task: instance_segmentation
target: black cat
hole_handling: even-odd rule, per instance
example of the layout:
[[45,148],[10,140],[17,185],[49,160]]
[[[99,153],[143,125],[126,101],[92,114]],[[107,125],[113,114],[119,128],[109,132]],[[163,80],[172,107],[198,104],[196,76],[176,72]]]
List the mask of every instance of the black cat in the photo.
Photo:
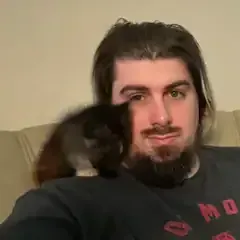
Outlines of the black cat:
[[131,140],[131,114],[129,110],[129,103],[126,102],[118,105],[104,104],[96,105],[92,105],[80,110],[75,111],[67,115],[56,126],[44,145],[36,162],[34,173],[34,178],[39,186],[46,181],[53,179],[74,176],[80,169],[95,168],[99,175],[107,177],[111,177],[116,175],[122,162],[129,152]]

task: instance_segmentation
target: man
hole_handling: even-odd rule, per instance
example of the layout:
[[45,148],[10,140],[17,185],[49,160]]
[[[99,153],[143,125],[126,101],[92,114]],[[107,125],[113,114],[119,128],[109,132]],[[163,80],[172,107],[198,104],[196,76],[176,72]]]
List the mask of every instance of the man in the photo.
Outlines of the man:
[[133,140],[131,156],[125,161],[123,174],[114,180],[109,180],[98,177],[84,178],[75,177],[52,181],[39,189],[31,191],[18,199],[12,213],[0,227],[0,240],[56,239],[60,240],[87,239],[151,240],[160,239],[240,239],[238,206],[240,199],[238,192],[238,156],[240,152],[238,148],[202,147],[202,121],[207,114],[209,119],[214,117],[214,103],[206,70],[201,52],[195,39],[187,30],[178,25],[169,25],[159,22],[133,23],[123,20],[118,22],[109,30],[96,51],[93,68],[93,79],[96,101],[100,103],[106,102],[115,104],[131,100],[133,115]]

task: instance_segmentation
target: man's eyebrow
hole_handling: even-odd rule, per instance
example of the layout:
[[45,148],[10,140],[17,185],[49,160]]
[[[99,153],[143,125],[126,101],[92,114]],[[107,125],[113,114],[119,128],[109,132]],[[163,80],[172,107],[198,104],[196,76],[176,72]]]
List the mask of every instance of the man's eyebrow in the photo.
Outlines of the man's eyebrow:
[[[136,92],[148,92],[149,90],[149,88],[143,85],[140,85],[137,84],[133,85],[127,85],[123,87],[120,91],[120,94],[123,95],[127,92],[133,91]],[[183,86],[189,87],[192,84],[187,80],[178,80],[166,86],[165,87],[166,91],[169,91],[173,89],[178,87]]]
[[191,84],[190,81],[186,80],[180,80],[176,81],[170,84],[165,87],[167,91],[174,89],[178,87],[183,86],[190,87]]
[[140,85],[127,85],[125,86],[121,89],[120,94],[123,95],[127,92],[131,91],[146,92],[148,91],[148,88],[146,86]]

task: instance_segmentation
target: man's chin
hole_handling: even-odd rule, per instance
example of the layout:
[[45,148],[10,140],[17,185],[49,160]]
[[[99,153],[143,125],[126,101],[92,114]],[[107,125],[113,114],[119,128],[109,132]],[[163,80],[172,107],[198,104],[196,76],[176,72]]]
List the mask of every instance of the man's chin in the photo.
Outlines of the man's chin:
[[140,153],[136,153],[130,160],[129,172],[133,174],[136,179],[144,183],[144,184],[156,186],[164,188],[172,188],[182,184],[191,170],[193,163],[193,151],[187,149],[181,152],[178,148],[170,146],[166,147],[167,146],[155,149],[154,154],[150,153],[146,154]]

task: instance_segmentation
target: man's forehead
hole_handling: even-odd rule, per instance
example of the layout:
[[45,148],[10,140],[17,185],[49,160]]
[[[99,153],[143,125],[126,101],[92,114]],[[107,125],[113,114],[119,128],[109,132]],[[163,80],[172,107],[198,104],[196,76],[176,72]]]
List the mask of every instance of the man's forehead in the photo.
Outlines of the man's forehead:
[[115,66],[115,75],[114,88],[121,89],[127,86],[132,89],[136,86],[141,87],[148,89],[158,89],[165,88],[174,83],[182,81],[191,83],[192,81],[190,75],[186,66],[181,60],[177,59],[159,59],[157,60],[117,60]]

